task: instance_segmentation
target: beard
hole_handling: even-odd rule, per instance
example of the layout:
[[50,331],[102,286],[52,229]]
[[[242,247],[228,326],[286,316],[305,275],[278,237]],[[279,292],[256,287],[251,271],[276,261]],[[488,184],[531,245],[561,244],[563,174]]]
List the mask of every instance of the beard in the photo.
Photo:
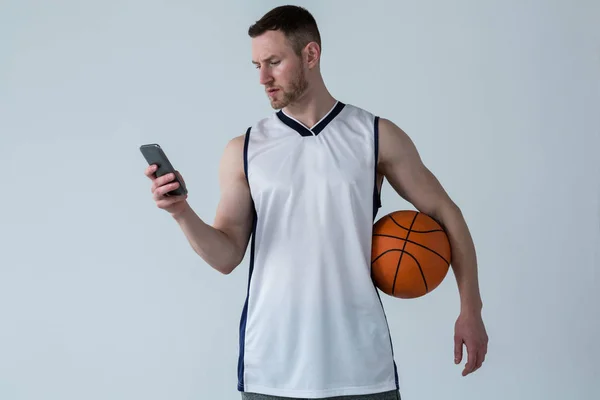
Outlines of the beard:
[[287,89],[281,88],[278,95],[282,98],[275,98],[271,99],[271,105],[273,109],[281,109],[298,100],[305,92],[308,87],[308,81],[307,81],[303,70],[300,70],[299,72],[292,81]]

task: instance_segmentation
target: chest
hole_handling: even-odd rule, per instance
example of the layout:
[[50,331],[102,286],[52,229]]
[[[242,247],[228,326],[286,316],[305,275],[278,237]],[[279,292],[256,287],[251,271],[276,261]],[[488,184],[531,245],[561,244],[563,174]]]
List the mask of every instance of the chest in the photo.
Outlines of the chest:
[[311,137],[286,136],[261,140],[250,143],[248,162],[249,181],[253,192],[260,193],[271,191],[299,191],[317,188],[342,189],[351,187],[366,188],[372,188],[374,177],[374,155],[372,143],[363,135],[350,130],[345,132],[327,132],[331,134]]

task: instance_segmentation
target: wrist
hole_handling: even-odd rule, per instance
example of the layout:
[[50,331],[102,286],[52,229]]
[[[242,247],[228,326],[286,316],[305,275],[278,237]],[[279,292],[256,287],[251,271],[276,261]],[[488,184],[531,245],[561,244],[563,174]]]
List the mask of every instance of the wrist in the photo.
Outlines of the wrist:
[[193,214],[193,210],[192,209],[186,201],[184,208],[178,212],[174,213],[171,213],[171,215],[175,220],[178,223],[188,219]]
[[480,314],[482,310],[483,305],[480,299],[478,300],[472,300],[462,301],[460,307],[460,311],[461,313],[472,314]]

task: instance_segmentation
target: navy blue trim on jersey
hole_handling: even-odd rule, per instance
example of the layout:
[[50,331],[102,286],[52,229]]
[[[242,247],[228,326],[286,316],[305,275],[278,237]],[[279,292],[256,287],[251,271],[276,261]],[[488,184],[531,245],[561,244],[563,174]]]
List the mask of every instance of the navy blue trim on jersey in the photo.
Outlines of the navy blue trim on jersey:
[[[395,361],[394,351],[393,344],[391,336],[391,332],[389,328],[389,325],[381,297],[379,291],[380,290],[376,287],[375,286],[375,290],[377,294],[379,301],[383,311],[384,319],[385,319],[389,337],[390,339],[390,347],[392,355],[393,365],[396,388],[399,392],[400,387],[399,382],[399,378],[397,369],[397,365]],[[375,285],[374,280],[373,283]]]
[[[247,293],[242,313],[240,318],[239,333],[239,345],[238,368],[238,391],[244,391],[245,387],[244,380],[244,366],[245,344],[246,327],[248,311],[248,304],[250,289],[250,284],[252,275],[254,268],[255,242],[255,236],[257,224],[257,215],[255,207],[253,206],[254,210],[253,221],[250,257],[248,278]],[[244,171],[247,181],[248,179],[248,146],[251,127],[246,130],[243,154]]]
[[[373,221],[375,219],[379,209],[382,205],[381,200],[381,194],[378,189],[377,180],[377,166],[379,157],[379,123],[380,117],[375,115],[374,122],[374,180],[373,203]],[[390,347],[392,355],[396,388],[399,392],[399,380],[397,366],[394,357],[394,350],[387,318],[378,288],[376,287],[374,279],[373,281],[374,289],[377,294],[382,309],[390,339]]]
[[373,220],[375,220],[377,214],[379,209],[382,205],[381,200],[381,194],[378,188],[377,176],[377,172],[379,149],[379,121],[380,117],[376,116],[374,120],[374,181],[373,204]]
[[249,127],[246,132],[245,135],[244,143],[243,156],[244,172],[247,180],[248,180],[248,159],[247,161],[248,146],[251,127]]
[[318,123],[311,129],[309,129],[305,126],[300,123],[289,117],[281,110],[276,113],[277,117],[285,124],[296,131],[302,136],[316,136],[342,111],[346,104],[338,101],[336,105],[329,113],[325,118]]
[[238,383],[237,385],[238,391],[245,391],[244,374],[245,339],[247,318],[248,314],[248,308],[251,280],[254,268],[255,250],[255,238],[257,223],[257,215],[255,210],[254,215],[252,233],[248,278],[247,293],[245,301],[240,320],[239,331],[239,345],[238,368]]
[[327,116],[311,129],[314,134],[317,135],[340,113],[343,109],[345,106],[345,104],[341,102],[338,102],[336,106],[334,108]]
[[281,121],[288,126],[296,131],[302,136],[314,136],[312,132],[307,128],[303,125],[285,115],[281,109],[277,114],[276,114]]

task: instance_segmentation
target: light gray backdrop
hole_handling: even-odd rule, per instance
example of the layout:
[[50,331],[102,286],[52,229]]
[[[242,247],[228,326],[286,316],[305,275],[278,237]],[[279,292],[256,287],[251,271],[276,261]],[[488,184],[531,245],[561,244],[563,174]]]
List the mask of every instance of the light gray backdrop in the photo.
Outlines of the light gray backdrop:
[[[280,1],[58,1],[4,0],[0,2],[0,149],[2,172],[0,205],[0,400],[237,399],[236,378],[238,323],[246,291],[247,260],[229,277],[218,274],[193,253],[176,224],[152,202],[139,144],[160,142],[189,185],[191,205],[211,223],[218,200],[217,166],[225,143],[271,111],[252,64],[247,27]],[[434,293],[409,302],[383,296],[395,347],[403,399],[600,399],[598,281],[600,230],[600,110],[600,5],[594,1],[299,1],[315,14],[323,34],[323,76],[336,97],[393,120],[411,135],[426,162],[464,212],[477,246],[485,318],[490,338],[488,359],[481,370],[466,378],[459,376],[463,366],[453,365],[453,326],[460,307],[452,273]],[[413,207],[396,196],[386,184],[382,213]]]

